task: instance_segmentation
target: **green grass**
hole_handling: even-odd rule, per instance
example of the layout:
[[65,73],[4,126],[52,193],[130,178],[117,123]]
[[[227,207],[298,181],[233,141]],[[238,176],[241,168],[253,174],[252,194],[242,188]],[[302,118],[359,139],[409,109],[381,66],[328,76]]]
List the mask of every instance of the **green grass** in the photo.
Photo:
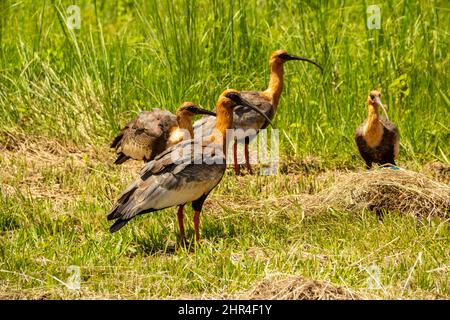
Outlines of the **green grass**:
[[[302,218],[300,205],[266,205],[263,200],[319,191],[326,185],[319,175],[332,175],[332,170],[363,168],[353,140],[354,129],[366,116],[367,91],[380,87],[391,119],[398,125],[401,135],[401,149],[398,164],[419,170],[429,161],[449,162],[450,146],[449,11],[449,1],[381,1],[382,30],[367,30],[365,10],[370,1],[328,1],[319,5],[314,1],[127,1],[27,1],[0,0],[0,219],[0,297],[62,298],[220,296],[244,292],[266,274],[285,273],[325,280],[363,292],[368,297],[397,298],[449,298],[450,229],[447,222],[436,219],[425,225],[395,212],[381,220],[369,213],[330,212]],[[301,171],[272,178],[249,176],[237,180],[227,175],[207,202],[201,223],[203,242],[200,248],[176,248],[176,215],[172,209],[138,218],[120,232],[111,236],[105,216],[118,194],[129,183],[137,168],[112,166],[113,155],[105,150],[116,130],[140,110],[160,107],[173,110],[185,99],[212,108],[220,92],[227,88],[264,90],[268,81],[268,55],[278,48],[316,60],[325,68],[323,74],[309,64],[290,62],[285,65],[285,86],[275,123],[281,132],[281,156],[299,161],[310,154],[320,161],[322,173]],[[69,291],[55,278],[66,281],[68,265],[81,266],[82,291]],[[66,8],[73,3],[81,7],[81,29],[71,31],[65,26]],[[367,290],[368,271],[375,264],[379,268],[383,289]],[[15,150],[4,150],[9,135],[19,137]],[[189,208],[189,233],[192,237],[192,213]]]
[[[39,156],[27,155],[25,164],[20,153],[7,153],[0,162],[11,173],[3,176],[4,191],[0,199],[0,297],[57,298],[148,298],[216,296],[244,293],[257,281],[271,274],[295,274],[314,279],[325,280],[363,292],[366,297],[397,298],[446,298],[450,296],[448,281],[448,262],[450,258],[450,227],[447,222],[437,219],[421,225],[414,218],[392,213],[381,220],[369,211],[358,214],[334,212],[302,217],[301,203],[278,203],[282,196],[310,192],[312,180],[318,192],[327,184],[316,178],[327,173],[299,174],[294,181],[291,176],[279,176],[275,178],[249,176],[237,179],[233,176],[227,176],[207,202],[201,220],[201,247],[184,248],[178,245],[175,210],[170,209],[137,218],[119,233],[109,234],[105,215],[119,191],[128,183],[130,175],[138,170],[138,166],[115,168],[108,161],[110,155],[104,150],[88,153],[88,160],[82,160],[82,154],[68,155],[63,152],[51,156],[54,163],[43,163]],[[57,280],[66,281],[70,275],[66,270],[71,264],[81,267],[81,291],[69,291]],[[369,290],[366,285],[373,267],[379,268],[382,288]],[[193,238],[192,210],[187,208],[188,237]],[[44,153],[40,156],[50,158],[49,153]],[[281,190],[286,185],[290,186],[289,190]],[[420,262],[413,267],[420,255]]]
[[[103,1],[3,1],[0,12],[2,21],[1,36],[0,127],[83,143],[106,143],[116,131],[118,124],[122,124],[139,110],[158,106],[173,110],[184,100],[191,100],[212,108],[219,93],[229,86],[239,89],[265,89],[268,79],[268,56],[272,50],[280,48],[315,59],[325,67],[323,75],[310,64],[290,62],[286,66],[286,84],[276,125],[285,131],[294,143],[294,149],[281,134],[286,151],[296,155],[315,154],[335,165],[354,163],[356,158],[353,136],[355,128],[366,116],[366,101],[368,90],[381,87],[391,117],[397,124],[402,135],[401,158],[421,162],[436,159],[447,163],[449,152],[449,110],[450,106],[449,81],[449,5],[445,0],[412,4],[407,1],[385,1],[381,3],[382,30],[366,30],[365,1],[330,1],[320,7],[310,2],[284,1],[269,1],[261,3],[254,1],[119,1],[114,3]],[[81,7],[81,29],[72,31],[65,27],[66,9],[73,2]]]

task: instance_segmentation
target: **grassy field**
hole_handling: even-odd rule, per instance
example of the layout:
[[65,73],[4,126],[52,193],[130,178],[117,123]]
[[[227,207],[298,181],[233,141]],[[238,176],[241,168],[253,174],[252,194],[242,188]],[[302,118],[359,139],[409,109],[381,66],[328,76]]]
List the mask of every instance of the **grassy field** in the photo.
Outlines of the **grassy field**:
[[[332,210],[306,216],[297,195],[315,194],[333,183],[337,174],[364,169],[353,139],[354,130],[366,115],[367,91],[380,87],[391,119],[396,123],[402,136],[398,166],[423,173],[449,185],[449,179],[436,176],[426,165],[431,162],[450,163],[450,105],[449,48],[450,4],[446,1],[381,1],[381,30],[366,29],[366,8],[370,3],[363,1],[329,1],[319,5],[314,1],[128,1],[27,1],[0,0],[0,299],[111,298],[247,297],[259,280],[293,275],[332,283],[368,298],[450,298],[450,228],[447,220],[435,217],[425,223],[399,212],[391,212],[381,219],[369,211],[347,212]],[[280,130],[282,166],[290,168],[274,176],[234,176],[230,171],[206,202],[201,222],[202,246],[181,248],[177,241],[176,215],[173,208],[138,218],[118,233],[109,235],[106,215],[119,193],[133,178],[142,164],[132,163],[119,167],[112,164],[115,158],[107,146],[119,127],[141,110],[160,106],[173,111],[184,99],[212,108],[219,93],[227,88],[264,90],[268,81],[268,55],[278,48],[316,60],[324,67],[323,75],[312,65],[290,62],[285,65],[285,87],[274,123]],[[81,8],[81,29],[69,30],[66,25],[68,6],[74,4]],[[80,266],[81,289],[72,291],[63,284],[70,276],[68,266]],[[192,210],[188,209],[188,235],[192,237]]]

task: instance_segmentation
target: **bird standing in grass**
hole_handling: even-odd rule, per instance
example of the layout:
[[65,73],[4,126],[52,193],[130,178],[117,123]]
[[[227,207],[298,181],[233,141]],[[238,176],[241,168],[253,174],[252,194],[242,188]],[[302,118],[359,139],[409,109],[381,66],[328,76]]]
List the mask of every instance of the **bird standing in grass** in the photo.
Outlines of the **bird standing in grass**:
[[[365,161],[367,169],[372,168],[372,163],[376,163],[380,165],[390,164],[395,166],[395,159],[397,158],[399,151],[399,133],[396,126],[388,118],[386,110],[381,101],[381,93],[378,91],[371,91],[368,97],[368,116],[362,124],[356,129],[355,140],[360,153]],[[379,107],[383,110],[386,116],[386,118],[381,117],[379,113]]]
[[199,226],[200,213],[204,202],[210,192],[221,180],[226,168],[227,137],[226,130],[232,128],[233,116],[233,108],[237,105],[243,105],[258,111],[249,103],[242,98],[238,91],[229,89],[221,94],[216,105],[217,121],[215,127],[211,135],[183,141],[166,150],[144,166],[138,178],[132,183],[127,188],[119,197],[118,201],[108,215],[108,220],[116,220],[110,228],[111,233],[117,231],[125,225],[129,220],[138,215],[155,211],[174,206],[178,206],[178,219],[181,236],[185,241],[183,210],[185,203],[191,202],[194,212],[195,240],[200,241]]
[[[245,91],[241,92],[241,96],[265,115],[265,118],[261,114],[246,106],[240,105],[234,109],[234,118],[233,129],[243,129],[244,136],[234,140],[233,153],[234,168],[236,175],[240,175],[240,170],[237,158],[237,145],[238,141],[244,141],[245,145],[244,147],[245,165],[251,175],[252,171],[250,162],[248,146],[250,142],[260,130],[266,128],[268,124],[266,117],[272,120],[277,110],[279,101],[283,88],[283,67],[285,62],[293,60],[305,61],[313,64],[322,70],[322,67],[315,62],[306,58],[296,56],[290,54],[284,50],[277,50],[272,53],[269,60],[270,72],[270,79],[268,87],[265,91]],[[216,119],[212,117],[204,117],[194,123],[194,130],[201,132],[202,135],[208,135],[214,127]],[[246,130],[249,134],[245,135]]]
[[151,111],[142,111],[136,118],[129,122],[125,126],[111,144],[111,148],[115,148],[118,154],[115,164],[121,164],[129,159],[140,160],[147,162],[153,159],[167,148],[180,142],[180,141],[193,138],[192,118],[196,115],[202,114],[215,116],[215,113],[201,108],[190,102],[184,102],[177,110],[175,116],[170,112],[156,108]]

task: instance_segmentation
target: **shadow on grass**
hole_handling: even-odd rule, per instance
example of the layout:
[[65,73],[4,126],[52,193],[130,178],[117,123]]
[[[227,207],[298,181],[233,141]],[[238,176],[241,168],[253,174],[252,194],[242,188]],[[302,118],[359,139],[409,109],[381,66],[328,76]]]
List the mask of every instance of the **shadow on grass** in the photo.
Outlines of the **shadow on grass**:
[[[133,232],[132,241],[133,246],[127,256],[132,257],[139,255],[151,256],[154,255],[165,255],[169,256],[175,254],[180,250],[186,250],[189,252],[195,252],[197,244],[195,243],[194,234],[194,230],[188,229],[186,231],[186,240],[183,240],[180,235],[177,229],[175,234],[174,231],[167,228],[162,229],[164,230],[152,230],[148,232],[141,231]],[[200,226],[200,247],[204,239],[210,242],[214,242],[222,238],[232,238],[237,235],[236,230],[233,225],[229,225],[225,228],[223,225],[214,223],[212,220],[204,223],[203,228]],[[174,236],[177,237],[175,241],[173,240]]]

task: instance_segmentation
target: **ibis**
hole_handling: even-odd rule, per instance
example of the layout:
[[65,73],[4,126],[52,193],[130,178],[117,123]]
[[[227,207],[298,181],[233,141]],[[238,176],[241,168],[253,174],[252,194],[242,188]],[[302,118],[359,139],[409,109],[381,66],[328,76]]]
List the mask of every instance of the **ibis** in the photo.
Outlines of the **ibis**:
[[[356,130],[355,137],[355,141],[359,151],[366,164],[367,169],[371,168],[373,163],[376,163],[380,165],[396,165],[395,162],[399,152],[399,133],[395,124],[389,120],[386,110],[381,101],[381,93],[378,91],[371,91],[368,97],[368,116],[360,126]],[[379,108],[381,108],[385,114],[386,118],[380,116]]]
[[184,102],[177,110],[175,115],[168,111],[155,108],[151,111],[144,111],[138,114],[138,116],[126,124],[112,142],[111,147],[116,149],[118,156],[114,163],[121,164],[129,159],[140,160],[147,162],[153,159],[159,154],[169,147],[178,143],[183,140],[193,138],[193,133],[192,118],[196,115],[202,114],[206,115],[215,116],[215,113],[201,108],[191,102]]
[[[233,149],[233,154],[234,168],[236,175],[240,175],[240,169],[237,158],[237,143],[244,141],[244,146],[245,166],[251,175],[252,171],[250,162],[248,146],[250,142],[260,130],[266,128],[268,124],[267,118],[272,119],[276,113],[283,88],[283,67],[285,62],[293,60],[305,61],[316,66],[322,71],[322,67],[318,64],[310,59],[293,55],[284,50],[277,50],[272,53],[269,60],[270,74],[270,78],[268,88],[264,91],[245,91],[241,92],[241,96],[261,112],[259,113],[244,105],[240,105],[234,108],[234,118],[233,129],[241,129],[244,134],[248,132],[252,135],[247,135],[239,139],[235,139]],[[194,123],[194,131],[204,135],[209,134],[214,127],[216,119],[213,117],[204,117]]]
[[238,105],[245,106],[261,114],[265,117],[264,113],[245,100],[236,90],[230,89],[223,92],[217,101],[216,108],[217,119],[215,128],[209,136],[197,137],[193,139],[185,140],[167,149],[145,165],[138,176],[122,193],[114,206],[107,216],[108,220],[116,220],[110,228],[110,232],[116,232],[129,222],[133,218],[139,215],[156,211],[178,205],[177,215],[181,237],[185,242],[184,220],[183,209],[186,203],[192,203],[194,214],[195,239],[198,243],[200,237],[199,230],[200,214],[204,202],[208,195],[221,180],[226,168],[227,136],[227,130],[232,128],[233,116],[233,109]]

